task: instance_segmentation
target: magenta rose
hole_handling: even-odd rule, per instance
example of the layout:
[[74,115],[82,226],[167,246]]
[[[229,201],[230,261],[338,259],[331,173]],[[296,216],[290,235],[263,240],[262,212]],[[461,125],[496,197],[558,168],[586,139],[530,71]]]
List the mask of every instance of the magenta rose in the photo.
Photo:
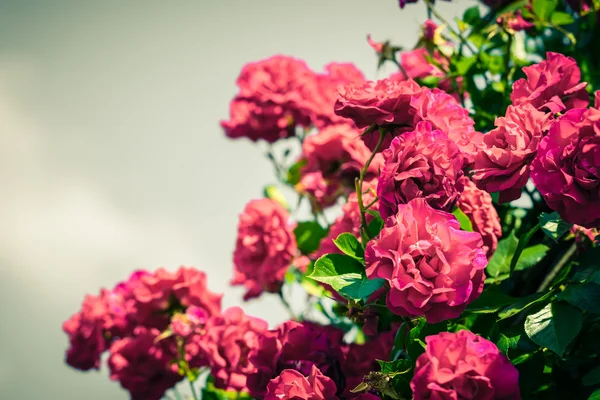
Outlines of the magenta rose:
[[530,166],[536,154],[539,144],[549,125],[549,115],[539,111],[529,104],[524,104],[520,106],[508,106],[505,117],[496,118],[495,124],[496,128],[483,136],[484,143],[481,151],[475,158],[473,178],[478,187],[488,192],[499,192],[499,202],[503,203],[518,199],[521,194],[521,190],[528,180],[530,175]]
[[588,106],[589,96],[585,88],[587,83],[581,81],[581,72],[575,60],[559,53],[548,52],[544,61],[528,67],[524,67],[523,71],[527,77],[518,80],[514,83],[510,98],[514,106],[530,104],[537,109],[554,113],[575,108],[583,108]]
[[493,255],[498,243],[498,238],[502,236],[502,229],[499,217],[492,201],[490,194],[482,190],[478,189],[472,181],[465,177],[461,180],[464,184],[464,189],[459,198],[456,206],[468,217],[472,224],[474,231],[481,234],[483,241],[483,249],[486,253],[488,259]]
[[214,316],[209,319],[204,329],[204,334],[198,337],[200,349],[209,364],[216,387],[227,390],[246,391],[246,379],[248,375],[255,372],[255,367],[249,360],[249,354],[251,350],[257,347],[259,334],[267,330],[268,324],[263,320],[245,315],[242,309],[238,307],[231,307],[223,312],[223,316]]
[[532,179],[549,207],[558,212],[563,220],[588,228],[594,228],[600,226],[600,151],[600,110],[594,109],[575,109],[569,111],[559,118],[552,126],[547,137],[542,140],[539,146],[538,154],[533,163],[532,172]]
[[280,375],[270,381],[267,387],[267,393],[264,400],[339,400],[335,394],[337,390],[335,383],[329,378],[321,373],[319,369],[313,365],[310,374],[306,377],[296,370],[288,369],[282,371]]
[[173,311],[183,311],[190,306],[202,307],[210,315],[220,314],[222,294],[211,292],[207,286],[207,278],[204,272],[188,267],[180,267],[177,271],[171,272],[161,268],[150,274],[141,277],[138,286],[133,289],[133,296],[135,300],[135,316],[137,323],[143,326],[155,328],[162,330],[168,326]]
[[256,371],[248,376],[247,385],[251,395],[258,399],[263,399],[266,394],[266,388],[268,383],[286,369],[294,369],[304,376],[310,375],[314,365],[325,375],[333,380],[339,392],[344,390],[344,380],[340,365],[343,356],[342,349],[344,332],[332,326],[322,326],[308,322],[287,321],[274,330],[264,332],[259,338],[257,347],[251,351],[249,359],[254,364]]
[[463,330],[455,333],[443,332],[439,334],[426,337],[426,351],[418,357],[413,377],[410,384],[415,400],[437,399],[442,400],[470,399],[493,400],[520,400],[519,377],[518,371],[498,349],[495,344],[469,331]]
[[480,295],[485,277],[484,270],[487,264],[480,233],[460,230],[460,224],[452,214],[434,209],[422,198],[416,198],[405,204],[398,205],[398,213],[387,220],[384,228],[378,237],[369,242],[365,251],[366,271],[369,278],[384,278],[389,285],[386,301],[388,308],[397,315],[410,317],[425,316],[430,324],[460,316],[468,304]]
[[380,215],[385,219],[396,213],[399,204],[405,204],[415,198],[423,198],[435,208],[449,210],[453,207],[462,189],[460,179],[463,175],[464,156],[454,142],[444,133],[438,130],[433,130],[431,124],[427,122],[420,122],[413,132],[404,133],[394,138],[390,146],[383,153],[385,163],[380,175],[377,188]]
[[[361,132],[349,125],[331,125],[321,130],[316,134],[308,136],[303,142],[301,158],[307,162],[300,172],[301,178],[300,183],[297,187],[300,191],[309,193],[316,202],[317,208],[323,208],[333,205],[340,195],[347,195],[355,191],[355,179],[359,177],[361,170],[371,155],[370,151],[359,136]],[[379,154],[374,157],[370,164],[365,177],[367,181],[377,177],[379,170],[383,165],[383,158]]]
[[285,208],[275,201],[270,199],[251,200],[246,206],[239,219],[237,240],[233,258],[234,266],[234,277],[230,284],[235,285],[244,285],[248,292],[243,296],[245,300],[257,297],[264,291],[275,293],[279,291],[287,269],[297,251],[297,247],[292,227],[288,224],[289,214]]
[[141,327],[137,327],[132,336],[114,342],[110,348],[110,356],[108,360],[108,364],[110,371],[110,378],[120,382],[121,386],[129,392],[132,400],[158,400],[162,398],[164,393],[182,379],[181,375],[171,368],[170,364],[177,356],[174,344],[167,340],[157,341],[160,331],[156,329],[148,329]]
[[416,113],[409,106],[411,98],[422,90],[420,86],[412,80],[400,81],[385,79],[382,80],[351,84],[340,88],[334,110],[337,115],[352,119],[359,129],[373,124],[382,125],[403,125],[414,126],[417,121]]

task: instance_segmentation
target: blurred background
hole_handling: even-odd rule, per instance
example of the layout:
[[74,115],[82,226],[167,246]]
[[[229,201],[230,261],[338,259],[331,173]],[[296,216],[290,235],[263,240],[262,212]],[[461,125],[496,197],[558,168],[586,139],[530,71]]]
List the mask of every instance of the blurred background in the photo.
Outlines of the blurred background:
[[[128,398],[115,382],[109,382],[105,366],[100,372],[80,373],[66,367],[63,361],[67,340],[60,324],[79,308],[84,295],[115,284],[137,268],[195,266],[207,272],[211,290],[225,292],[224,306],[241,305],[242,289],[228,287],[238,214],[250,199],[262,196],[263,185],[275,182],[270,166],[258,147],[246,140],[230,141],[223,135],[218,122],[228,116],[228,103],[236,92],[235,80],[243,64],[282,52],[305,60],[317,71],[330,61],[353,62],[372,80],[378,77],[375,54],[366,41],[366,34],[411,48],[426,17],[425,4],[409,5],[401,11],[396,0],[204,0],[167,2],[159,0],[0,0],[0,223],[0,395],[0,399],[96,400]],[[286,320],[286,312],[273,295],[242,305],[248,313],[266,319],[272,325]],[[436,7],[450,20],[474,2],[459,0],[450,3],[440,2]]]

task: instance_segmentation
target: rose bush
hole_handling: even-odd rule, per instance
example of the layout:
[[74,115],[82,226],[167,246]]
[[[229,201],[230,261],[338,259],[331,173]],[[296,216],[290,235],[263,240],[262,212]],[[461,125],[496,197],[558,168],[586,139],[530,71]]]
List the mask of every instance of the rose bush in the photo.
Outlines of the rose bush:
[[[236,306],[221,310],[222,295],[211,291],[205,272],[193,268],[138,270],[112,288],[85,297],[80,309],[62,324],[69,341],[65,363],[79,370],[99,369],[106,355],[111,379],[119,382],[134,400],[180,397],[177,384],[185,379],[195,400],[254,399],[353,400],[400,399],[542,400],[599,399],[600,274],[597,261],[600,254],[600,93],[591,91],[600,87],[598,3],[549,0],[487,1],[469,8],[456,24],[445,21],[432,0],[427,0],[428,20],[419,27],[419,39],[414,49],[366,37],[381,65],[390,63],[399,70],[372,82],[352,63],[328,63],[320,73],[294,57],[278,55],[245,65],[237,79],[238,92],[230,103],[230,119],[220,123],[227,137],[261,142],[279,184],[265,187],[265,198],[249,200],[239,216],[231,285],[244,287],[243,301],[275,294],[291,316],[273,327]],[[400,9],[418,2],[401,0]],[[307,296],[289,295],[302,288]]]

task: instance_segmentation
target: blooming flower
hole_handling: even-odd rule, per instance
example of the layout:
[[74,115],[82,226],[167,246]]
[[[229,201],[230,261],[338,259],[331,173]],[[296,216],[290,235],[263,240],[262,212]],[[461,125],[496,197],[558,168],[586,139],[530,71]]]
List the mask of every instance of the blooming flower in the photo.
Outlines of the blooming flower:
[[249,202],[240,216],[238,227],[238,235],[233,258],[234,266],[234,277],[231,283],[235,285],[244,285],[248,292],[243,296],[245,300],[259,296],[263,291],[276,292],[280,289],[285,273],[297,250],[295,239],[292,229],[288,224],[289,214],[280,204],[270,199],[258,199]]
[[[348,194],[355,191],[355,178],[359,177],[360,171],[366,163],[371,153],[359,136],[361,132],[348,125],[332,125],[321,130],[317,134],[308,136],[303,143],[301,157],[307,162],[300,172],[301,178],[298,188],[312,195],[320,209],[334,204],[340,194]],[[383,164],[383,157],[378,154],[370,163],[365,179],[370,180],[376,177]]]
[[580,70],[575,60],[559,53],[548,52],[544,61],[528,67],[524,67],[523,71],[527,77],[517,80],[513,85],[513,89],[510,97],[513,105],[530,104],[540,110],[555,113],[567,109],[588,107],[589,97],[585,89],[587,83],[580,82],[581,76]]
[[396,215],[389,218],[379,236],[369,242],[365,251],[366,273],[369,278],[384,278],[390,286],[386,299],[387,307],[394,313],[401,316],[425,316],[430,324],[459,316],[468,304],[480,295],[485,277],[484,270],[487,264],[481,236],[478,232],[461,231],[459,222],[453,215],[443,211],[436,210],[429,206],[424,198],[416,198],[405,204],[400,204]]
[[575,109],[569,111],[559,118],[551,127],[548,136],[541,141],[532,169],[532,179],[549,207],[557,211],[564,220],[588,228],[600,227],[600,171],[598,167],[600,163],[600,110],[594,109]]
[[313,365],[310,374],[306,377],[296,370],[290,369],[283,370],[279,376],[271,380],[267,387],[267,393],[264,400],[339,400],[335,394],[337,389],[335,383],[329,378],[321,373],[319,369]]
[[215,386],[222,389],[240,391],[246,391],[246,377],[257,370],[249,359],[249,352],[257,346],[259,334],[267,330],[267,323],[263,320],[245,315],[242,309],[238,307],[231,307],[223,312],[222,316],[214,316],[210,318],[205,327],[205,334],[198,338],[200,348],[211,369],[211,374],[215,381]]
[[390,146],[383,153],[385,163],[380,175],[377,188],[380,214],[384,219],[396,213],[399,204],[404,204],[415,198],[424,198],[435,208],[451,210],[463,188],[459,180],[463,175],[464,157],[455,143],[445,133],[433,129],[429,122],[420,122],[414,131],[403,134],[394,138]]
[[247,381],[247,386],[252,396],[261,399],[267,394],[266,387],[269,382],[287,369],[297,370],[302,376],[308,376],[311,372],[314,365],[325,375],[333,381],[340,391],[344,389],[343,378],[340,366],[340,361],[343,357],[342,349],[344,332],[332,326],[322,326],[307,322],[300,323],[292,321],[287,321],[276,329],[262,334],[259,338],[257,347],[250,354],[250,360],[256,368],[256,372],[249,375]]
[[417,358],[414,375],[411,381],[411,387],[415,400],[436,399],[479,399],[520,400],[519,380],[518,371],[498,349],[493,343],[466,330],[453,333],[445,332],[426,337],[426,351]]
[[110,356],[108,360],[108,364],[110,371],[110,378],[119,382],[123,388],[129,391],[132,400],[157,400],[161,399],[165,391],[173,387],[182,377],[177,372],[170,368],[170,363],[176,356],[175,347],[164,341],[156,341],[160,331],[156,329],[149,329],[142,327],[137,327],[133,335],[114,342],[110,348]]
[[548,115],[536,110],[533,106],[526,104],[519,106],[508,106],[505,117],[496,118],[495,124],[496,128],[484,135],[482,150],[475,158],[473,179],[478,187],[489,192],[500,192],[499,201],[502,203],[514,200],[520,197],[522,187],[526,184],[530,174],[530,165],[537,152],[538,145],[549,125]]
[[502,236],[502,228],[500,224],[500,220],[492,201],[490,194],[477,188],[475,184],[464,176],[461,181],[464,185],[464,189],[459,198],[457,204],[458,208],[468,217],[472,224],[474,231],[480,233],[484,242],[483,249],[489,258],[493,255],[498,243],[498,238]]

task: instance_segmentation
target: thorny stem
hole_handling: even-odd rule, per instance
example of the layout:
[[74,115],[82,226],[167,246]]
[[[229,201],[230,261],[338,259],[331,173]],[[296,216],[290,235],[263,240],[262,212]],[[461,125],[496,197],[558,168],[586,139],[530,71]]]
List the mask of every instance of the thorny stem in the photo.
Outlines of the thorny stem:
[[567,250],[560,259],[546,276],[542,282],[536,292],[542,292],[548,288],[554,279],[565,265],[566,265],[569,260],[575,252],[577,247],[574,242]]
[[371,155],[361,170],[358,178],[355,183],[358,203],[360,211],[361,219],[361,224],[360,228],[361,238],[363,246],[365,246],[370,239],[367,229],[366,215],[365,214],[368,208],[364,206],[362,195],[363,195],[363,187],[364,179],[367,173],[369,167],[372,161],[377,154],[381,148],[385,137],[386,132],[384,128],[379,128],[379,139]]

